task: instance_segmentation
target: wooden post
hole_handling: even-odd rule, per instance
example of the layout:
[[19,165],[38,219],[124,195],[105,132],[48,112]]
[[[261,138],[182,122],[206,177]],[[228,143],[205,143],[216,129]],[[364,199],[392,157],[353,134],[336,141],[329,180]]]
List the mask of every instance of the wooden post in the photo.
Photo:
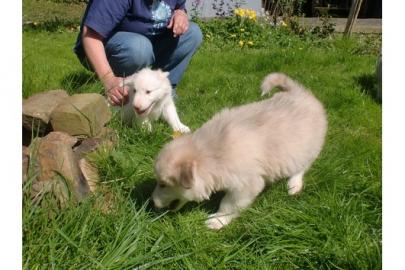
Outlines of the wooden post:
[[363,0],[353,0],[353,2],[350,10],[349,15],[345,29],[344,34],[346,36],[350,36],[356,20],[358,16]]

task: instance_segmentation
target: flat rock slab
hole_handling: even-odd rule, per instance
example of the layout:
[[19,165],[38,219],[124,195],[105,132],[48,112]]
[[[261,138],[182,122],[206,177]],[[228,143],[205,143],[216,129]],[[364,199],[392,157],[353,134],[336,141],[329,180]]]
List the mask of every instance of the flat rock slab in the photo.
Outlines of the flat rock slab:
[[78,165],[76,157],[72,149],[73,145],[77,142],[77,138],[71,136],[62,132],[52,132],[38,141],[33,154],[35,155],[36,169],[38,176],[33,184],[33,189],[34,193],[39,193],[44,189],[51,189],[46,191],[52,191],[58,198],[60,202],[65,202],[68,196],[70,190],[78,201],[87,195],[89,191],[89,187],[82,174]]
[[99,94],[93,93],[85,93],[83,94],[77,94],[69,97],[64,102],[60,103],[58,107],[54,109],[50,117],[51,124],[54,131],[61,131],[80,138],[85,138],[97,136],[101,132],[103,127],[111,118],[111,112],[104,97]]
[[66,100],[70,96],[63,90],[52,90],[36,94],[23,101],[22,111],[23,117],[23,124],[24,128],[30,131],[37,133],[45,133],[49,128],[50,116],[52,112],[62,101]]

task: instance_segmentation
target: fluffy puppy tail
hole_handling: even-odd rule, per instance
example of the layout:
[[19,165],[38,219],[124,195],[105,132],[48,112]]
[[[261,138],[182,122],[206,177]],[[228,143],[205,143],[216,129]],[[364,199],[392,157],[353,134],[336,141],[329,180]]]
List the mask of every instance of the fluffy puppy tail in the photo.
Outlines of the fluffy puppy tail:
[[261,92],[262,96],[268,93],[275,87],[279,87],[286,91],[296,92],[297,91],[303,91],[303,87],[293,80],[288,76],[282,73],[271,73],[265,77],[261,85],[262,94]]

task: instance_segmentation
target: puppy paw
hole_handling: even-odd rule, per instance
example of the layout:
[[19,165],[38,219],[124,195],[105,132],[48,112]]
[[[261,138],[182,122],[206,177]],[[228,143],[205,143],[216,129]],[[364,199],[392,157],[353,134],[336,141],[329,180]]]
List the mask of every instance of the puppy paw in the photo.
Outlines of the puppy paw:
[[190,133],[191,131],[189,127],[182,124],[180,124],[178,128],[178,132],[179,131],[182,133]]
[[289,187],[288,192],[289,195],[297,195],[302,190],[302,186],[292,186],[294,187]]
[[291,177],[288,181],[288,191],[289,195],[294,195],[299,193],[302,189],[303,185],[303,181],[302,176],[303,178],[303,174],[302,172],[300,173],[295,175]]
[[211,214],[213,215],[209,215],[207,221],[206,219],[205,224],[209,229],[218,230],[220,229],[229,223],[229,221],[227,217],[225,216],[219,216],[216,214]]

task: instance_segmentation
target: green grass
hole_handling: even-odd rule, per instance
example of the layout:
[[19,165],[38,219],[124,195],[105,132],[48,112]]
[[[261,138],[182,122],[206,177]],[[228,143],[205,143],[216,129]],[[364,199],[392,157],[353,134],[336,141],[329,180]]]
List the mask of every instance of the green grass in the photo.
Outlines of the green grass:
[[[254,269],[381,269],[381,225],[381,106],[372,98],[377,85],[373,76],[378,51],[368,41],[380,44],[380,37],[358,37],[347,41],[337,37],[331,40],[315,41],[304,41],[294,37],[274,34],[273,39],[265,49],[241,50],[230,46],[223,50],[207,41],[193,59],[178,89],[177,107],[182,121],[195,130],[222,108],[260,100],[259,85],[265,74],[274,71],[285,72],[313,90],[314,94],[324,103],[328,113],[329,129],[324,150],[305,176],[305,190],[297,197],[287,196],[286,182],[277,182],[261,194],[252,207],[227,227],[218,232],[208,230],[204,225],[206,215],[215,211],[218,204],[218,195],[211,201],[200,204],[191,203],[178,213],[158,213],[147,202],[154,187],[153,160],[163,145],[170,140],[171,129],[163,122],[157,122],[151,135],[122,125],[116,118],[109,125],[117,130],[120,138],[119,144],[113,152],[95,154],[94,161],[100,170],[103,182],[100,192],[76,206],[72,205],[60,211],[37,207],[25,199],[23,206],[23,269]],[[23,97],[42,91],[63,88],[71,93],[84,92],[102,92],[101,86],[91,73],[84,70],[74,56],[72,49],[77,32],[52,33],[39,31],[23,32]],[[106,197],[105,189],[115,198],[110,212],[104,212],[97,207]]]
[[22,0],[23,7],[23,22],[30,22],[43,23],[53,21],[57,21],[62,22],[66,21],[79,23],[84,13],[86,5],[85,3],[79,2],[76,4],[63,3],[63,0],[61,3],[57,3],[57,1],[45,0]]

